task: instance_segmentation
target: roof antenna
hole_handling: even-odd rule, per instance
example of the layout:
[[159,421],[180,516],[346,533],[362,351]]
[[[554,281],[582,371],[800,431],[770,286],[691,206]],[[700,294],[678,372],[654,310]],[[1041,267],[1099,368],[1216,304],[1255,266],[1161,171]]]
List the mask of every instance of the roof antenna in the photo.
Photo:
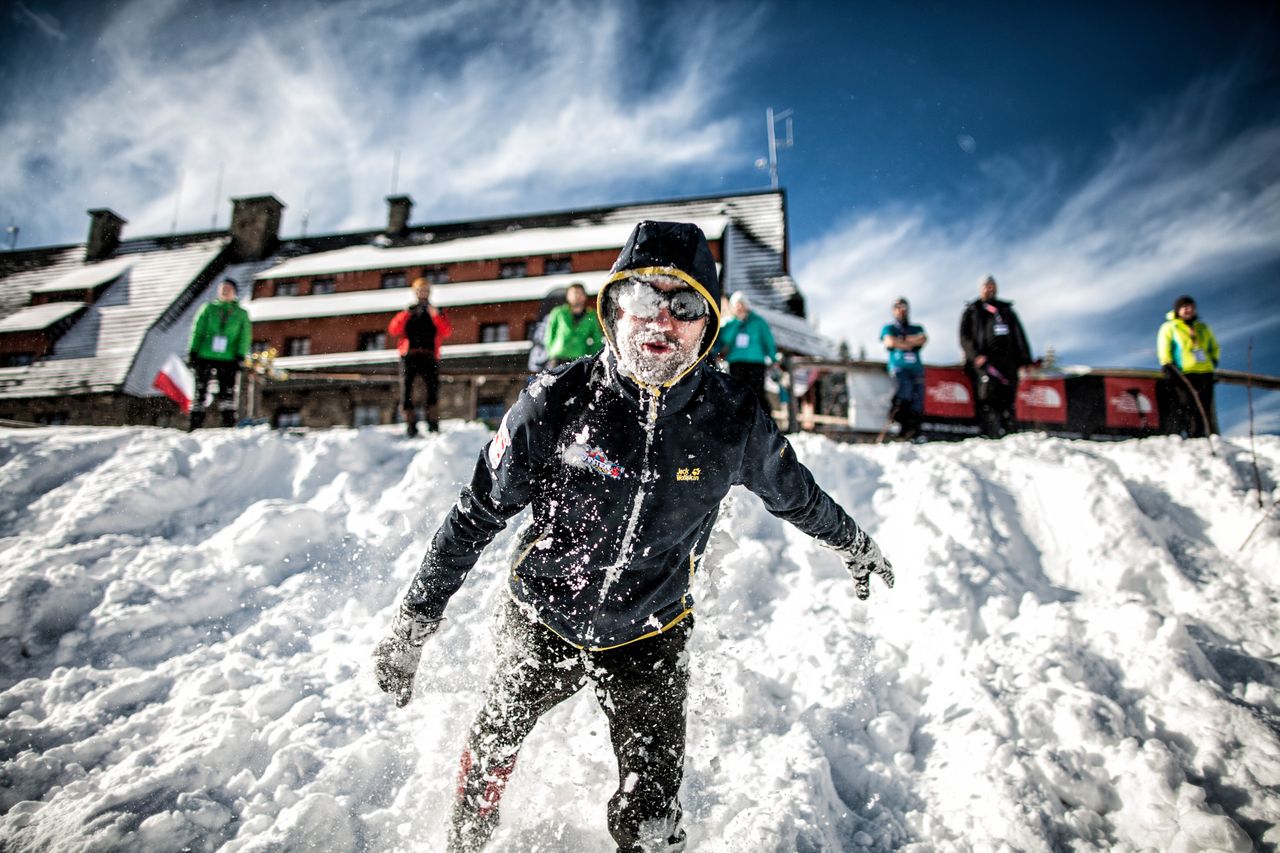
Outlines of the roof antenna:
[[[766,118],[768,145],[768,160],[761,158],[757,160],[755,164],[757,168],[768,168],[771,180],[771,189],[778,190],[779,178],[777,154],[779,148],[790,148],[794,146],[792,117],[794,112],[789,108],[775,115],[773,108],[769,106],[766,111]],[[783,120],[786,133],[785,140],[778,142],[776,134],[776,123]]]

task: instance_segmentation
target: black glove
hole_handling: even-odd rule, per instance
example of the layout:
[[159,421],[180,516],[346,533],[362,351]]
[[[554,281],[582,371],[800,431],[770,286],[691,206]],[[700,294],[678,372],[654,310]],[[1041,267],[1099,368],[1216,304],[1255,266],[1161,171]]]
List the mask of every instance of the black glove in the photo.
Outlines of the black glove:
[[891,564],[882,554],[876,542],[865,531],[859,530],[853,539],[843,546],[834,546],[836,551],[840,554],[855,583],[855,593],[860,600],[866,600],[870,593],[869,577],[873,574],[879,575],[889,589],[894,586],[894,575]]
[[414,680],[425,640],[438,630],[441,620],[429,620],[408,611],[402,606],[393,621],[389,634],[380,641],[373,652],[376,679],[379,689],[394,696],[397,707],[405,707],[411,699]]

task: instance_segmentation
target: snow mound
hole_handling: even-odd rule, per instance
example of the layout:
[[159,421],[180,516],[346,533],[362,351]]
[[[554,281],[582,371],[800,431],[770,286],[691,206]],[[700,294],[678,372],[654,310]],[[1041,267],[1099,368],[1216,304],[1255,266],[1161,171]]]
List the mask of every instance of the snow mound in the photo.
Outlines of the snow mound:
[[[727,498],[699,585],[684,799],[691,851],[979,850],[1277,850],[1280,835],[1280,517],[1260,510],[1248,444],[1187,442],[1172,438],[1089,444],[1022,434],[999,442],[851,447],[804,435],[793,443],[817,479],[876,536],[897,570],[898,586],[859,603],[836,556],[770,515],[743,490]],[[0,848],[7,850],[440,850],[458,752],[492,666],[491,631],[513,541],[509,530],[486,552],[427,648],[414,704],[399,712],[373,685],[369,655],[427,544],[490,435],[481,425],[459,424],[412,442],[383,427],[289,435],[259,428],[186,434],[154,429],[0,431]],[[611,850],[603,808],[617,781],[603,717],[588,690],[551,712],[526,743],[491,850]],[[1263,437],[1257,447],[1265,507],[1273,507],[1280,478],[1280,438]]]

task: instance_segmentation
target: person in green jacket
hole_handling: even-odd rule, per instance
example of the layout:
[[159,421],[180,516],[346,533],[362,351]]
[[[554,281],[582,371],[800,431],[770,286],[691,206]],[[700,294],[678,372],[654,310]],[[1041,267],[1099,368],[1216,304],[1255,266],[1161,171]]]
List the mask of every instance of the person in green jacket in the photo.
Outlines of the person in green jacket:
[[217,300],[206,304],[199,313],[193,327],[189,345],[189,363],[195,375],[195,395],[192,401],[189,430],[202,427],[205,417],[205,401],[210,380],[216,377],[218,388],[216,398],[223,427],[234,426],[237,418],[235,396],[236,379],[241,363],[249,353],[251,342],[251,323],[247,311],[238,304],[236,283],[228,277],[219,284]]
[[548,318],[545,342],[548,358],[547,367],[553,367],[599,352],[603,346],[603,333],[595,311],[588,311],[585,287],[580,282],[574,282],[567,288],[565,304],[554,308]]
[[724,358],[728,365],[730,375],[751,387],[765,412],[771,415],[770,406],[765,391],[765,379],[769,365],[778,363],[778,352],[769,325],[760,315],[750,310],[750,304],[745,294],[739,291],[733,294],[729,301],[733,316],[722,328],[716,346],[716,352]]
[[1219,345],[1209,326],[1198,318],[1196,303],[1191,296],[1179,296],[1159,330],[1157,338],[1157,355],[1170,390],[1173,403],[1171,415],[1175,431],[1186,437],[1201,437],[1219,432],[1214,404],[1214,373],[1220,361]]

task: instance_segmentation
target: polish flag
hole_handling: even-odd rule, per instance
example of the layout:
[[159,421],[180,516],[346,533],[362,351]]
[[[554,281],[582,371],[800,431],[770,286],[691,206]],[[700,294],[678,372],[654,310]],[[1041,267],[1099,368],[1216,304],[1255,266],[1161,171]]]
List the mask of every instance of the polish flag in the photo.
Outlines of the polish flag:
[[194,375],[178,355],[170,354],[153,380],[153,387],[160,391],[179,405],[183,413],[189,413],[194,396],[195,386]]

